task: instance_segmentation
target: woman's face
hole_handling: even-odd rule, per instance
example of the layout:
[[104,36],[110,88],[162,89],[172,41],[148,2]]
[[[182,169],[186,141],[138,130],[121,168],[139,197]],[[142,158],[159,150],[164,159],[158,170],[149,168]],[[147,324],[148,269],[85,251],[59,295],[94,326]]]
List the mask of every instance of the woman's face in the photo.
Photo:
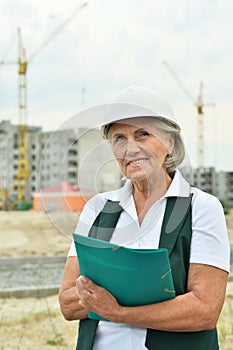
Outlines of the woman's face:
[[118,162],[124,176],[133,180],[142,180],[147,179],[148,181],[151,177],[155,177],[159,170],[164,167],[164,161],[166,156],[171,153],[174,143],[173,138],[171,134],[165,133],[154,125],[152,118],[139,118],[130,118],[114,123],[109,130],[109,135],[114,155]]

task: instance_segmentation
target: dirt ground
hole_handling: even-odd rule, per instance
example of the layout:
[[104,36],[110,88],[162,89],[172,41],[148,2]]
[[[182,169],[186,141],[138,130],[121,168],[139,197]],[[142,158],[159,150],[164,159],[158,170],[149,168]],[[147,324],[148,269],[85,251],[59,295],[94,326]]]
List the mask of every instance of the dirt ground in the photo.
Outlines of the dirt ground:
[[[79,214],[71,212],[60,213],[54,213],[36,212],[32,210],[28,211],[10,211],[8,212],[0,211],[0,257],[15,257],[38,256],[51,256],[60,255],[65,256],[71,243],[72,236],[78,220]],[[233,251],[233,209],[230,214],[226,216],[226,219],[231,247]]]
[[[51,349],[64,350],[74,350],[77,337],[77,326],[78,322],[74,321],[70,322],[64,320],[60,312],[57,295],[39,299],[33,298],[18,299],[14,298],[4,299],[0,299],[0,350],[47,350]],[[71,213],[55,214],[47,214],[43,212],[26,211],[24,212],[0,212],[0,257],[52,256],[58,255],[65,256],[68,251],[71,241],[71,236],[78,219],[78,214]],[[219,321],[219,336],[221,344],[221,350],[232,350],[233,338],[233,282],[229,282],[228,287],[227,296],[223,311]],[[231,243],[231,247],[233,250],[233,211],[226,218],[229,231],[229,236]]]
[[[71,322],[65,321],[60,311],[57,295],[39,299],[35,298],[15,299],[17,298],[0,299],[0,349],[3,350],[40,350],[46,350],[53,349],[62,350],[75,349],[75,344],[77,337],[77,329],[78,321]],[[70,246],[72,234],[76,225],[79,215],[74,213],[50,213],[30,211],[10,211],[8,212],[0,211],[0,258],[39,256],[66,256]]]
[[79,214],[71,212],[60,213],[54,213],[36,212],[32,210],[28,211],[10,211],[8,212],[0,211],[0,257],[15,257],[38,256],[51,256],[60,255],[65,256],[71,243],[72,233],[73,233],[78,220]]
[[54,350],[75,350],[75,346],[77,338],[77,333],[78,321],[69,322],[64,319],[60,311],[57,295],[39,299],[35,298],[15,299],[17,298],[4,299],[0,299],[0,350]]

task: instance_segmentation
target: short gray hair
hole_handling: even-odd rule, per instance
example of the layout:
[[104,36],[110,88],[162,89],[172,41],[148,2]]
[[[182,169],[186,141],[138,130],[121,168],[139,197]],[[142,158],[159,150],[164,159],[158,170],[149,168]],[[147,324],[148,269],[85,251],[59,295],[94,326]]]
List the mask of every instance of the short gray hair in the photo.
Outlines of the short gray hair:
[[[166,119],[162,117],[150,117],[153,121],[154,125],[159,129],[165,133],[169,133],[173,136],[174,140],[174,146],[171,155],[166,156],[164,164],[169,175],[173,176],[174,172],[176,169],[182,162],[185,156],[185,148],[182,136],[180,127],[176,123]],[[103,136],[105,139],[109,139],[109,133],[111,126],[115,123],[113,122],[102,126],[102,130]]]
[[166,133],[170,133],[173,136],[174,140],[174,146],[171,154],[166,156],[164,164],[169,175],[173,175],[176,169],[182,162],[185,156],[185,148],[182,136],[180,127],[175,123],[171,122],[164,118],[156,117],[158,118],[153,118],[154,123],[156,127]]

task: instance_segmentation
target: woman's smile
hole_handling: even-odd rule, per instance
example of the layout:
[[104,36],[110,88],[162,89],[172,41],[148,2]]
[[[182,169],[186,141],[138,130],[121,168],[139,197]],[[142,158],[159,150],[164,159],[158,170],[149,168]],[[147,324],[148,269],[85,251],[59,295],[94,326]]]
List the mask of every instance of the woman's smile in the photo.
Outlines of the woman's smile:
[[137,168],[143,165],[148,159],[149,158],[136,158],[138,159],[134,159],[127,162],[127,166],[134,167],[132,168]]

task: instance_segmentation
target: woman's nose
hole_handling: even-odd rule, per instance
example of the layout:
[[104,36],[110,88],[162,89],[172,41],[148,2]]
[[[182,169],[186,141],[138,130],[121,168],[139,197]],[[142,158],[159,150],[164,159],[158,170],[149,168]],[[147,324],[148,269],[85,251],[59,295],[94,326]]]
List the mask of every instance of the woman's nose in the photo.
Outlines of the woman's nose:
[[128,140],[126,150],[126,154],[129,156],[134,155],[138,152],[140,151],[139,143],[137,142],[132,140]]

